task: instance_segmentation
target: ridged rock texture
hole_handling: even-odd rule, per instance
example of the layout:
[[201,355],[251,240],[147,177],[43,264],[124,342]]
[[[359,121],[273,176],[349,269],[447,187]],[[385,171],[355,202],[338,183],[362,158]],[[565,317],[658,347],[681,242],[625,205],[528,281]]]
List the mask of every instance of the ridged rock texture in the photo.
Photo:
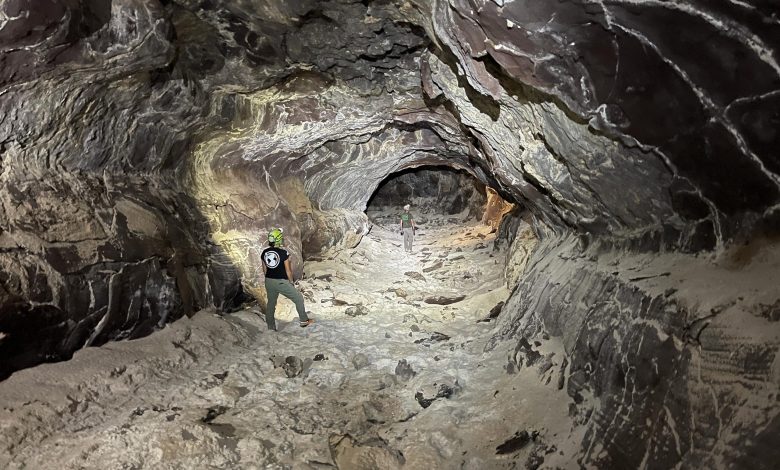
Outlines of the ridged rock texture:
[[268,228],[284,226],[288,247],[297,258],[353,247],[371,227],[363,211],[383,179],[410,168],[439,165],[466,171],[506,199],[527,208],[540,243],[506,303],[496,341],[523,341],[537,334],[562,335],[569,358],[565,384],[572,398],[571,417],[583,430],[581,464],[608,468],[773,467],[780,458],[773,436],[780,434],[780,357],[778,238],[780,230],[780,24],[777,2],[510,0],[258,0],[237,2],[216,0],[2,0],[0,6],[0,376],[43,361],[66,359],[76,348],[145,335],[167,322],[209,306],[230,311],[250,293],[261,296],[258,255]]

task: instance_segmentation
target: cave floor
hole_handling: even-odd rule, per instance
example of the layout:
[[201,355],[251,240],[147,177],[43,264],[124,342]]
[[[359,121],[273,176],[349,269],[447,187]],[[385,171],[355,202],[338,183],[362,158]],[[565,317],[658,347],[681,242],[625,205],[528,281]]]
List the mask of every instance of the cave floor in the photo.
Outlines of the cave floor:
[[485,352],[500,319],[479,323],[496,304],[508,297],[503,275],[505,251],[494,249],[494,236],[487,226],[457,219],[423,218],[413,254],[404,254],[401,238],[391,220],[375,213],[377,223],[357,248],[305,264],[305,277],[299,283],[316,324],[299,329],[291,302],[280,298],[277,314],[279,333],[268,333],[256,307],[224,316],[205,311],[177,322],[149,337],[79,351],[71,361],[22,370],[0,384],[0,468],[120,468],[330,468],[355,469],[415,468],[534,468],[547,453],[559,462],[571,462],[562,439],[571,432],[567,397],[557,386],[562,352],[554,339],[538,346],[543,366],[517,369],[508,365],[517,343],[499,343]]

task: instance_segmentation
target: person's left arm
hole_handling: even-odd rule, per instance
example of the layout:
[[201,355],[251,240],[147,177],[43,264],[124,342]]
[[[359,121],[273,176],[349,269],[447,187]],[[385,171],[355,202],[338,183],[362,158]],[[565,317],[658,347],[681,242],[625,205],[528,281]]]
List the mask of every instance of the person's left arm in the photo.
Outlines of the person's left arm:
[[288,257],[284,262],[284,263],[286,274],[290,283],[293,283],[293,272],[292,268],[291,261]]

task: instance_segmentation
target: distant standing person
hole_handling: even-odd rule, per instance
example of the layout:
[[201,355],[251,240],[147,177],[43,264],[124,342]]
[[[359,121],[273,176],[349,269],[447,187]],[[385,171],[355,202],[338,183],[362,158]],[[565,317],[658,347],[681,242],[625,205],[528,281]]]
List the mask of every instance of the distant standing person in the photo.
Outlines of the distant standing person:
[[280,246],[283,244],[283,231],[280,227],[268,233],[268,241],[269,247],[262,252],[261,256],[265,278],[265,286],[267,293],[266,319],[269,330],[277,331],[274,317],[277,300],[280,293],[295,303],[301,327],[305,327],[314,322],[309,319],[305,310],[303,297],[293,285],[293,272],[288,251]]
[[404,212],[400,215],[401,229],[401,233],[403,234],[405,251],[408,253],[412,253],[412,248],[414,233],[416,230],[413,219],[412,215],[410,212],[410,205],[404,205]]

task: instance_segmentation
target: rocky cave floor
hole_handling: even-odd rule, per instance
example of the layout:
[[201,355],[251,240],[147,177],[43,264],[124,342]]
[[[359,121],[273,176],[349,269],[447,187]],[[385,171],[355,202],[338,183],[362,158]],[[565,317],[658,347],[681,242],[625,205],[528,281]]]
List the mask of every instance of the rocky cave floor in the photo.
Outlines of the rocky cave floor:
[[374,227],[357,248],[305,263],[305,277],[298,284],[317,323],[308,328],[298,328],[292,303],[280,298],[278,333],[269,333],[257,306],[223,316],[206,311],[174,323],[150,337],[78,351],[71,361],[25,369],[0,384],[1,409],[0,467],[7,468],[114,468],[330,468],[355,469],[420,468],[534,468],[538,466],[569,466],[572,462],[562,442],[573,436],[565,390],[561,390],[563,354],[555,339],[526,346],[527,366],[517,370],[507,358],[518,353],[515,343],[501,343],[486,352],[496,321],[482,321],[509,293],[504,285],[504,249],[495,247],[490,227],[458,217],[423,218],[413,254],[405,255],[393,218],[374,212]]

